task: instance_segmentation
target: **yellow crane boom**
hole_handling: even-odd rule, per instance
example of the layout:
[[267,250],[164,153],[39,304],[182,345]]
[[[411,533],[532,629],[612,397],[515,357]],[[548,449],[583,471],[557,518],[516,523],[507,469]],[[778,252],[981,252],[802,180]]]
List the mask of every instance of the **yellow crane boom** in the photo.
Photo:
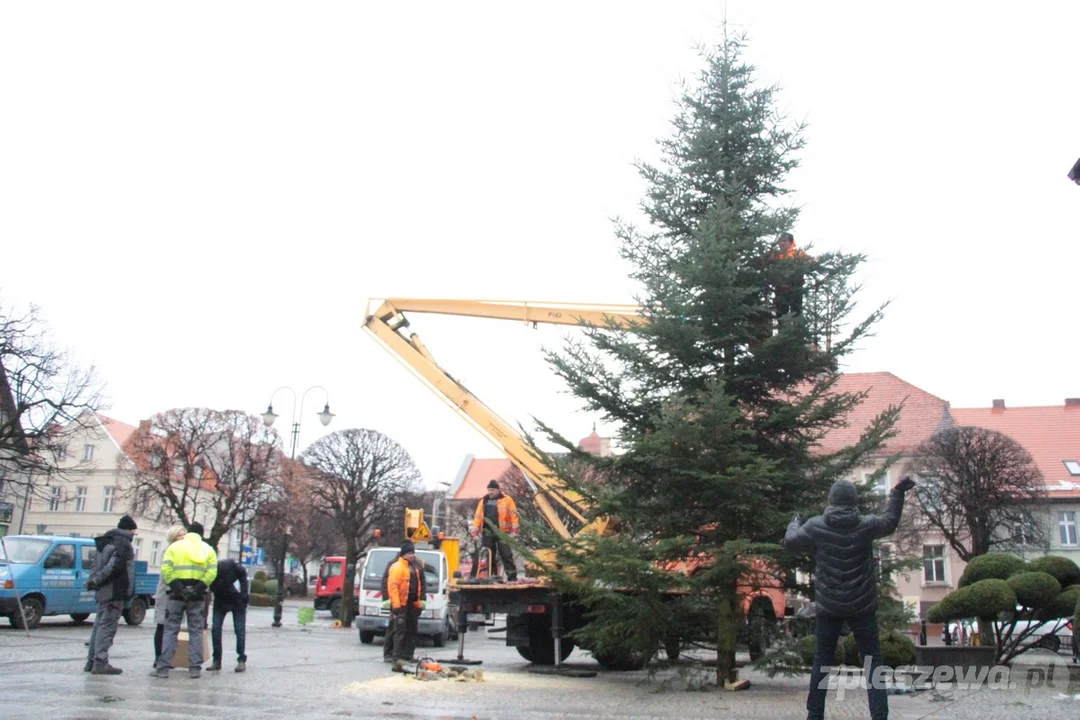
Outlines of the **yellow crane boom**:
[[405,312],[457,315],[521,321],[532,324],[586,325],[627,328],[644,321],[635,305],[618,305],[469,300],[390,298],[382,301],[373,313],[369,302],[364,328],[385,348],[503,452],[526,477],[535,489],[533,500],[544,518],[562,537],[567,538],[583,531],[603,532],[608,524],[604,519],[589,521],[586,516],[589,506],[580,495],[566,487],[546,464],[536,456],[521,435],[438,364],[417,335],[410,330]]

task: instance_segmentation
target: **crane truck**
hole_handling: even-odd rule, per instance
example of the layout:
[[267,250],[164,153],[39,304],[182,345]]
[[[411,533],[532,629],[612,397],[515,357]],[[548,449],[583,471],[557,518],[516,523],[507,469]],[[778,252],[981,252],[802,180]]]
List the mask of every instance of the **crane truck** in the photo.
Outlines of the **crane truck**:
[[[630,305],[514,302],[473,300],[388,298],[378,302],[369,301],[364,328],[386,350],[501,451],[523,473],[533,493],[531,499],[548,525],[564,539],[588,532],[603,534],[610,530],[610,519],[591,516],[589,502],[560,481],[555,472],[532,453],[526,440],[490,408],[438,364],[411,326],[406,313],[426,313],[520,321],[534,327],[539,324],[628,328],[645,321],[638,308]],[[506,643],[532,664],[560,666],[576,646],[566,634],[588,622],[580,606],[541,578],[534,583],[469,582],[457,579],[451,581],[449,602],[457,608],[458,656],[462,657],[468,626],[496,613],[507,615]],[[782,617],[784,613],[784,593],[778,582],[765,578],[768,572],[760,572],[740,590],[742,607],[747,616]],[[595,659],[604,667],[630,670],[642,667],[650,657],[611,657],[594,652]],[[670,657],[678,656],[678,641],[671,642],[666,649]],[[535,553],[541,558],[554,556],[549,551]]]

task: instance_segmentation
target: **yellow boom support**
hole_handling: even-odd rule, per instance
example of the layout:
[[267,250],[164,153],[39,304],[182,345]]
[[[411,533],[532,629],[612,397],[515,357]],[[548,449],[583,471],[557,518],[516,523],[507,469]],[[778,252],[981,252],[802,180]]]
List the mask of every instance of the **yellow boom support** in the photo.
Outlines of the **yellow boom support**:
[[[374,312],[368,312],[364,328],[391,353],[504,453],[535,487],[533,500],[546,521],[563,537],[567,538],[584,531],[605,532],[607,520],[587,521],[588,504],[582,497],[565,486],[550,468],[534,455],[527,443],[514,429],[448,373],[440,367],[416,334],[410,331],[405,311],[515,320],[532,323],[628,328],[643,320],[636,306],[617,305],[391,298],[384,300]],[[567,520],[580,526],[575,533],[567,524]]]

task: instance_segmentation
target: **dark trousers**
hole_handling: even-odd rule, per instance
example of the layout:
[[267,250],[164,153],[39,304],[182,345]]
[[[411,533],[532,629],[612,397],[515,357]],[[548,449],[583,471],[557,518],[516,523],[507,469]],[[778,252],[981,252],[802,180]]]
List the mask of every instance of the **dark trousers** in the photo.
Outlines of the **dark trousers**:
[[114,639],[123,610],[124,601],[113,601],[103,602],[99,600],[89,643],[88,659],[95,665],[103,666],[108,664],[108,654]]
[[392,610],[391,626],[393,641],[393,652],[392,657],[394,661],[411,659],[414,655],[420,610],[415,608]]
[[[507,580],[511,581],[516,580],[517,575],[516,566],[514,561],[512,548],[506,543],[499,540],[496,536],[492,535],[484,534],[482,541],[483,548],[491,549],[491,559],[493,564],[496,557],[500,558],[502,568],[506,575]],[[489,576],[495,576],[495,567],[489,568]]]
[[874,669],[883,664],[877,620],[874,613],[848,618],[835,618],[818,614],[816,618],[816,646],[807,701],[808,720],[824,720],[827,690],[828,668],[834,666],[837,643],[844,623],[848,624],[853,634],[858,650],[862,657],[871,659],[869,673],[866,678],[868,690],[868,700],[871,720],[886,720],[888,716],[887,692],[885,688],[874,689],[871,680]]
[[232,613],[233,628],[236,638],[236,644],[237,662],[246,662],[247,658],[245,653],[246,635],[246,607],[242,605],[225,605],[215,602],[213,608],[212,630],[211,631],[213,663],[220,664],[223,655],[222,640],[223,627],[226,614]]
[[777,319],[790,312],[795,315],[801,315],[803,302],[803,288],[802,284],[776,288],[775,293],[775,309]]
[[164,622],[156,625],[154,640],[155,659],[161,655],[163,647],[164,630],[165,628]]

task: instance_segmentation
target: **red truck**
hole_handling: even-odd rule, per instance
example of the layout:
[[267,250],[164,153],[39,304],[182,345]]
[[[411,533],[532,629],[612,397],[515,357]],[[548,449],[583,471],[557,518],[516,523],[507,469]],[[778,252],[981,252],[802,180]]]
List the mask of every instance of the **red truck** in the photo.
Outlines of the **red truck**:
[[315,586],[314,610],[329,610],[333,617],[340,617],[345,565],[345,556],[331,556],[325,558],[320,566]]

